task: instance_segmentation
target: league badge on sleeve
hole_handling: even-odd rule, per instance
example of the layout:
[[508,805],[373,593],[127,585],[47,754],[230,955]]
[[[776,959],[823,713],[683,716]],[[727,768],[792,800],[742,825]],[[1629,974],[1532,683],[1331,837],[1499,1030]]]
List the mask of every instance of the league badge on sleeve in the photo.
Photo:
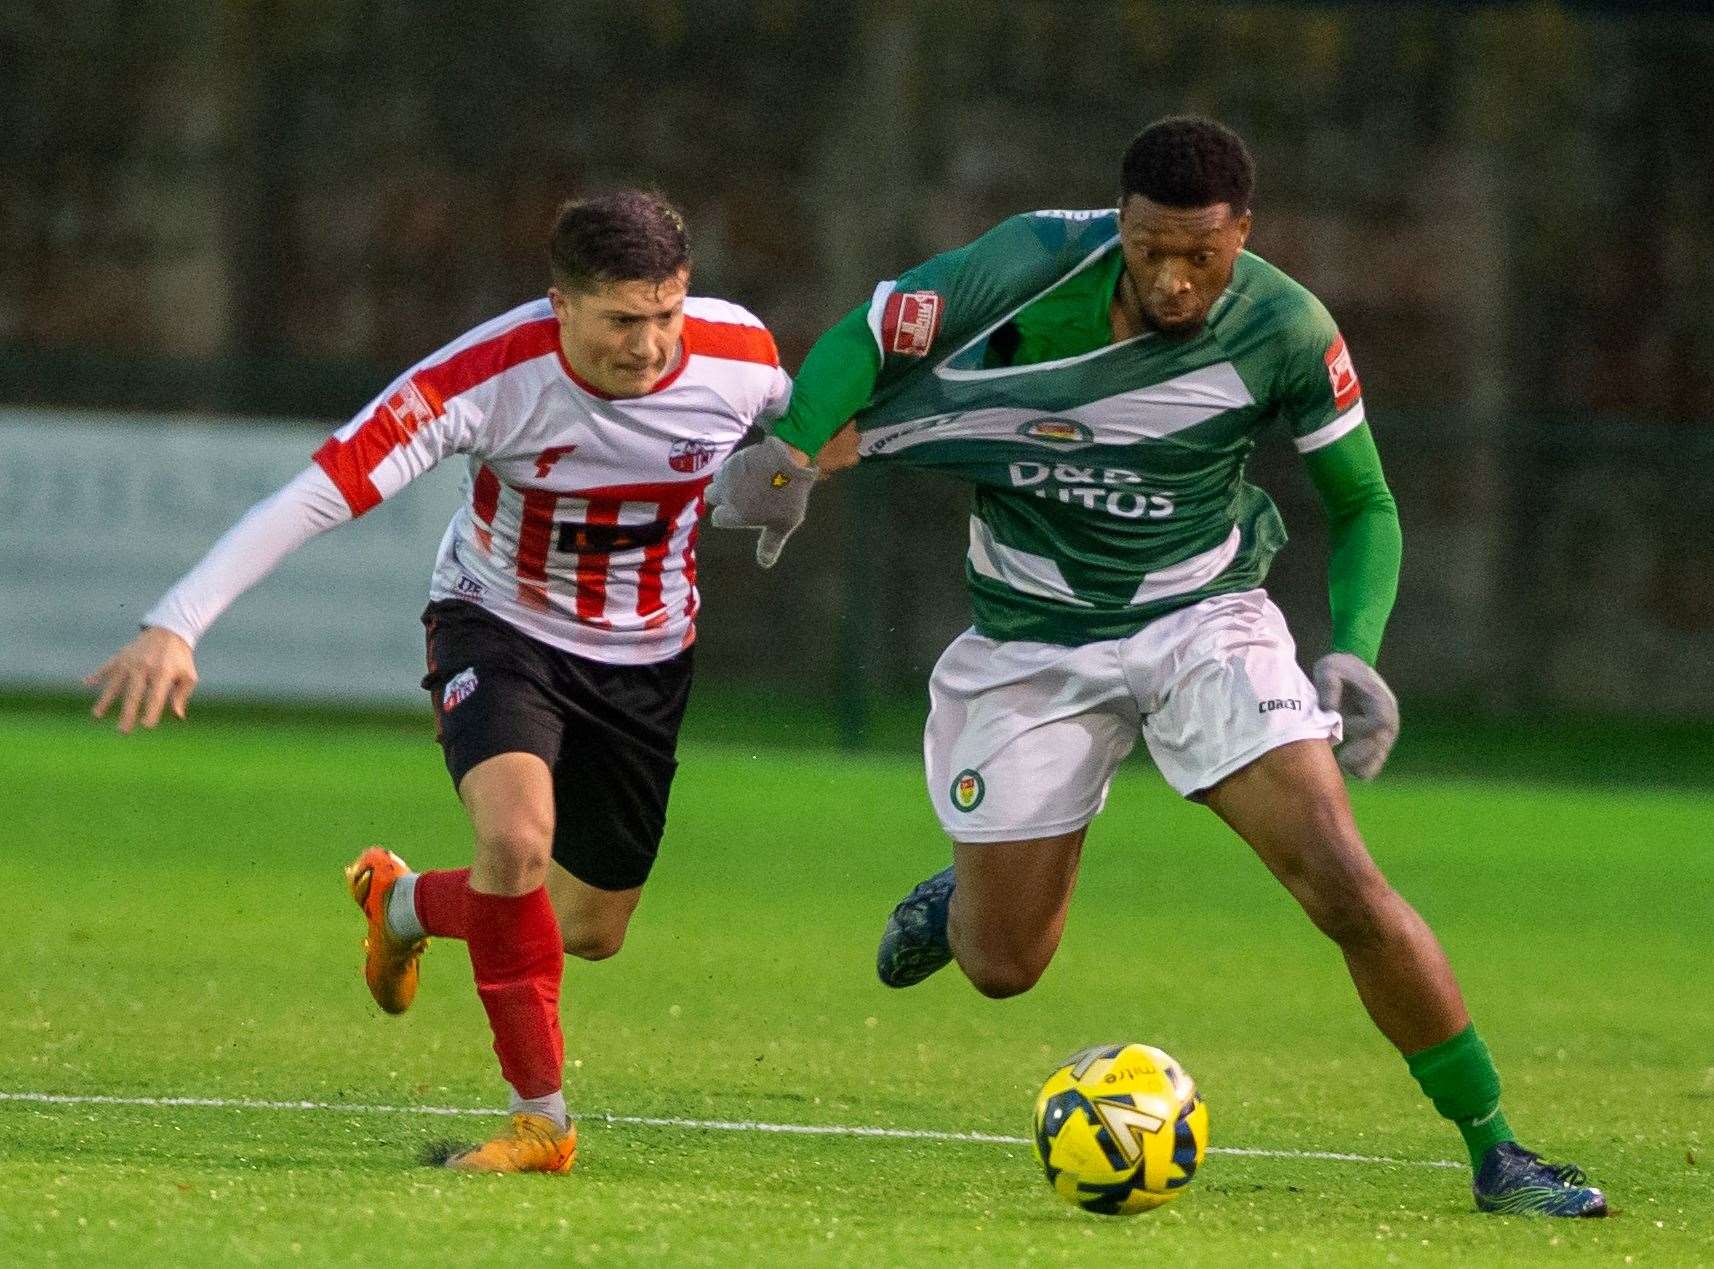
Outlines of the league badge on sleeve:
[[959,811],[968,813],[975,810],[981,803],[985,795],[985,783],[980,773],[972,769],[965,769],[955,777],[951,790],[951,798],[954,805]]
[[881,326],[884,346],[893,354],[923,358],[930,351],[939,328],[943,307],[943,299],[938,293],[931,291],[901,292],[895,291],[887,297],[883,310]]
[[1361,389],[1352,359],[1341,334],[1336,334],[1333,342],[1324,355],[1336,408],[1341,413],[1351,408],[1361,397]]

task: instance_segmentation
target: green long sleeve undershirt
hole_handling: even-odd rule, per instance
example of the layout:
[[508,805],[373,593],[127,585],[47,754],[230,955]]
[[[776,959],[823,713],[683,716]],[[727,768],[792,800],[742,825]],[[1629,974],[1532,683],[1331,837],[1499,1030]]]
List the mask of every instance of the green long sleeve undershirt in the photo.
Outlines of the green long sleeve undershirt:
[[[1328,578],[1334,650],[1353,653],[1371,665],[1376,661],[1385,627],[1395,601],[1403,543],[1395,501],[1388,487],[1371,431],[1365,423],[1334,443],[1305,455],[1305,463],[1329,519],[1330,556]],[[849,312],[815,343],[796,376],[790,407],[774,429],[781,439],[814,456],[843,425],[868,404],[882,361],[868,322],[867,303]]]

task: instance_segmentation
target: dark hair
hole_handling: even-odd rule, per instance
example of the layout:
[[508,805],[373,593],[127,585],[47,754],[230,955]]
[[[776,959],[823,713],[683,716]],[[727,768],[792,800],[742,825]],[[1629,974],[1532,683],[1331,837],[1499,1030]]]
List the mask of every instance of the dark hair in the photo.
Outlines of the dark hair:
[[591,291],[611,281],[665,281],[690,266],[688,239],[682,215],[658,195],[643,190],[625,190],[610,194],[564,202],[557,212],[549,240],[550,267],[554,284],[562,289]]
[[1234,217],[1249,211],[1254,185],[1254,163],[1246,145],[1236,132],[1206,117],[1185,115],[1163,118],[1151,124],[1134,138],[1124,156],[1121,169],[1120,202],[1135,194],[1167,207],[1200,208],[1227,202]]

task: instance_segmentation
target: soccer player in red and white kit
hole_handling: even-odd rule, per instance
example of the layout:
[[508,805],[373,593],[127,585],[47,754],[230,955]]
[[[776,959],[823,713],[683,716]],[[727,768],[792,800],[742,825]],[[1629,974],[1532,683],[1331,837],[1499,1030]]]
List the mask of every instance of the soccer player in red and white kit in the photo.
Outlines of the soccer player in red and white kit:
[[141,634],[91,676],[97,718],[119,703],[118,730],[155,726],[168,704],[180,718],[196,682],[193,647],[224,608],[311,536],[364,513],[451,454],[468,458],[467,496],[441,542],[426,613],[428,672],[446,764],[475,831],[471,868],[414,873],[388,849],[366,849],[345,872],[368,923],[365,979],[387,1013],[407,1010],[417,990],[419,959],[430,935],[464,940],[512,1100],[509,1126],[492,1140],[444,1160],[461,1171],[566,1171],[573,1163],[576,1135],[562,1095],[563,1045],[558,1009],[564,954],[601,959],[619,950],[663,831],[678,731],[690,684],[697,598],[695,548],[705,486],[753,423],[783,412],[791,389],[768,330],[741,306],[688,295],[689,249],[681,216],[654,195],[631,191],[564,205],[551,232],[549,295],[485,323],[414,366],[320,448],[308,469],[238,522],[146,615]]

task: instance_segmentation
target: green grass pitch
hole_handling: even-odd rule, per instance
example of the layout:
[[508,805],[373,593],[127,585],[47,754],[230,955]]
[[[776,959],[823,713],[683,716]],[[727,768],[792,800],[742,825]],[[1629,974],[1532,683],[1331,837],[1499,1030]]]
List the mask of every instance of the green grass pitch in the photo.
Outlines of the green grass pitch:
[[[396,1020],[372,1008],[359,977],[360,923],[341,887],[339,868],[364,843],[386,842],[420,867],[466,862],[465,825],[427,732],[369,723],[214,715],[126,741],[67,711],[0,712],[6,839],[0,861],[0,1264],[1207,1264],[1714,1264],[1714,991],[1709,990],[1714,798],[1703,792],[1397,778],[1355,791],[1359,815],[1382,866],[1443,936],[1507,1084],[1506,1110],[1528,1144],[1586,1165],[1620,1213],[1606,1222],[1552,1222],[1476,1215],[1463,1170],[1423,1166],[1463,1153],[1362,1014],[1339,960],[1248,853],[1205,811],[1177,800],[1140,760],[1128,766],[1095,828],[1062,953],[1036,991],[1002,1004],[981,999],[952,970],[909,992],[888,992],[873,980],[872,949],[890,903],[947,856],[909,757],[687,744],[662,860],[619,957],[567,968],[568,1096],[582,1119],[579,1165],[569,1178],[459,1178],[415,1162],[427,1142],[481,1131],[489,1120],[341,1106],[485,1108],[502,1095],[462,947],[431,947],[417,1008]],[[1215,1152],[1183,1200],[1139,1219],[1091,1217],[1054,1199],[1024,1145],[991,1141],[782,1134],[628,1120],[754,1121],[1026,1136],[1037,1083],[1074,1048],[1123,1038],[1160,1044],[1187,1064],[1208,1097],[1217,1150],[1345,1153],[1394,1162]],[[18,1094],[301,1102],[337,1109],[41,1102]]]

